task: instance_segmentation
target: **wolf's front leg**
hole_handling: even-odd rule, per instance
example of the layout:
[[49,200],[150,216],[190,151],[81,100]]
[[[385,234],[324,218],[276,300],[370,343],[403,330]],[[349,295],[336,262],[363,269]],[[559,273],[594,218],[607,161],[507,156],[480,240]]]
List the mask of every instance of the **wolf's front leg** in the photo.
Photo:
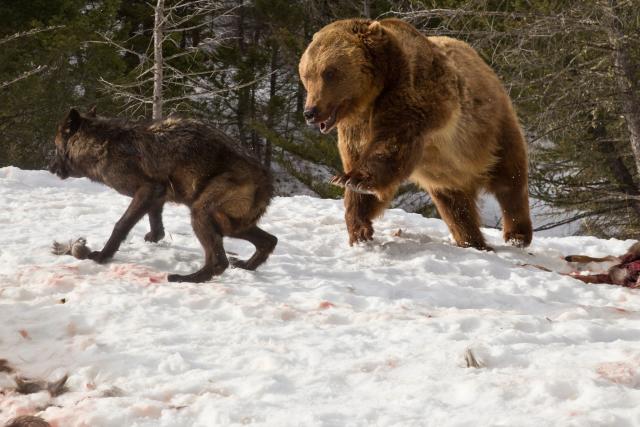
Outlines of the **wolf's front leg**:
[[111,235],[103,249],[100,251],[94,251],[89,254],[89,258],[99,263],[105,262],[111,258],[118,249],[121,243],[126,237],[135,224],[157,204],[158,200],[162,200],[164,196],[165,190],[163,186],[156,184],[145,184],[138,189],[134,195],[133,199],[125,212],[115,225]]

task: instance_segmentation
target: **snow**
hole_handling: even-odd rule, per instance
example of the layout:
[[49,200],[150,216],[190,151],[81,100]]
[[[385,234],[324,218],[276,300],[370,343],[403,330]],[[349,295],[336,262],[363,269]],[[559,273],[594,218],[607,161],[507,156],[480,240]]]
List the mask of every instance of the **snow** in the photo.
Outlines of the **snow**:
[[[537,237],[527,252],[503,245],[498,229],[484,230],[496,253],[456,248],[443,222],[392,208],[376,224],[376,238],[371,244],[348,247],[341,202],[301,196],[275,198],[261,224],[280,239],[270,260],[254,272],[231,269],[205,285],[166,283],[166,272],[188,273],[199,267],[203,258],[184,207],[165,206],[166,239],[158,244],[145,243],[146,219],[135,228],[109,265],[49,254],[51,242],[85,236],[90,247],[99,249],[130,200],[86,179],[59,180],[43,171],[25,171],[10,167],[0,169],[0,358],[6,358],[17,373],[0,373],[0,424],[19,414],[38,414],[57,427],[258,425],[263,426],[628,426],[640,424],[640,291],[605,285],[587,285],[569,277],[520,264],[538,264],[557,271],[571,271],[561,257],[572,252],[597,256],[623,253],[632,242],[588,237]],[[53,398],[45,391],[22,396],[15,391],[15,375],[54,381],[68,373],[67,392]],[[225,242],[227,250],[247,257],[252,247],[230,239]],[[473,369],[465,365],[465,353],[470,349],[482,366]]]

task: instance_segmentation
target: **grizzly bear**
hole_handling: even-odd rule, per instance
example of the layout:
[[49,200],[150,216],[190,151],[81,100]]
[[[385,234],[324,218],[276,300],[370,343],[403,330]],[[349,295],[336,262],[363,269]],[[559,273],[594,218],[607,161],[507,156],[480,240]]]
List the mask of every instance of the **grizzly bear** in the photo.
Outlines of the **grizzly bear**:
[[521,248],[529,245],[532,235],[528,198],[526,142],[509,97],[496,74],[467,43],[447,37],[426,37],[409,24],[397,19],[376,20],[350,19],[329,24],[316,33],[300,60],[299,73],[307,94],[304,116],[308,123],[316,125],[323,134],[337,127],[339,149],[345,173],[333,178],[332,183],[345,187],[345,216],[350,244],[371,240],[373,235],[372,220],[382,213],[403,181],[409,179],[428,192],[459,246],[488,249],[482,234],[476,200],[480,191],[485,190],[495,195],[502,209],[504,240]]

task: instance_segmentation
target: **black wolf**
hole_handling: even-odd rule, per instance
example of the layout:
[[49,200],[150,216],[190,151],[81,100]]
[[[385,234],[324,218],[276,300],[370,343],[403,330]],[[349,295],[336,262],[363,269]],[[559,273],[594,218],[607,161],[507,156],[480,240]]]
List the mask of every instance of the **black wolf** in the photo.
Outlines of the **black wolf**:
[[199,271],[187,275],[169,274],[168,281],[204,282],[221,273],[230,265],[223,247],[223,236],[247,240],[257,248],[251,259],[233,261],[236,267],[252,270],[264,263],[277,244],[277,238],[256,226],[272,198],[273,188],[271,174],[261,164],[239,148],[232,139],[219,130],[200,121],[174,117],[154,122],[130,122],[96,116],[95,109],[84,115],[72,108],[59,126],[55,140],[56,152],[48,170],[63,179],[70,177],[86,177],[102,183],[133,199],[127,210],[116,224],[110,237],[102,250],[87,253],[89,258],[101,264],[111,258],[134,225],[146,214],[149,218],[151,230],[144,238],[148,241],[158,241],[164,237],[162,211],[165,201],[186,204],[190,209],[193,229],[205,252],[205,264]]

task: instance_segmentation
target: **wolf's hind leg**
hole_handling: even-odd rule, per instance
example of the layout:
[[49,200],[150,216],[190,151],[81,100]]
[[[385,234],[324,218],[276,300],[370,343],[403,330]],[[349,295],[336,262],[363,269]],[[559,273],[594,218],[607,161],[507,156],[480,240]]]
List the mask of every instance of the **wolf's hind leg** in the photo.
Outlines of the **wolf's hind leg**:
[[274,236],[256,226],[240,233],[229,235],[232,237],[248,241],[254,245],[256,249],[255,253],[247,260],[233,260],[233,265],[236,267],[249,270],[254,270],[259,266],[266,261],[277,245],[278,239]]
[[165,235],[163,223],[162,219],[162,215],[164,200],[160,199],[155,201],[153,205],[150,209],[148,215],[150,226],[150,230],[144,237],[145,241],[150,242],[157,242],[163,239]]
[[130,231],[151,208],[154,202],[164,196],[165,187],[155,184],[147,184],[140,187],[135,193],[129,206],[123,215],[116,223],[110,237],[102,250],[91,252],[88,257],[93,260],[100,263],[104,262],[112,257],[119,248],[120,244],[126,237]]
[[[226,270],[229,264],[223,245],[222,229],[215,219],[216,215],[212,212],[201,205],[195,205],[192,208],[192,224],[194,232],[204,249],[205,253],[205,265],[199,270],[194,273],[186,275],[172,274],[168,275],[168,281],[173,282],[193,282],[198,283],[207,281],[215,275],[219,275]],[[215,207],[211,210],[215,211]]]

